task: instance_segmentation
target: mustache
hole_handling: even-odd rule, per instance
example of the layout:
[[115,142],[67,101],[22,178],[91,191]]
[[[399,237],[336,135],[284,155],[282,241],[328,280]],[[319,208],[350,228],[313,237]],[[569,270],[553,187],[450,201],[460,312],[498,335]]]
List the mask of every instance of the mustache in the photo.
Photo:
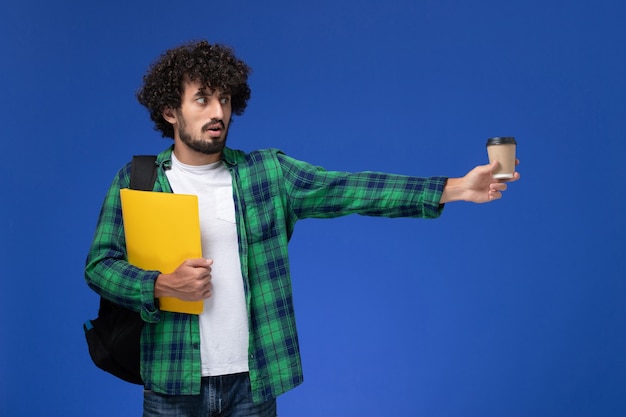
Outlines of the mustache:
[[206,132],[212,128],[215,128],[219,123],[219,126],[223,129],[225,129],[225,125],[222,119],[211,119],[209,122],[202,126],[202,132]]

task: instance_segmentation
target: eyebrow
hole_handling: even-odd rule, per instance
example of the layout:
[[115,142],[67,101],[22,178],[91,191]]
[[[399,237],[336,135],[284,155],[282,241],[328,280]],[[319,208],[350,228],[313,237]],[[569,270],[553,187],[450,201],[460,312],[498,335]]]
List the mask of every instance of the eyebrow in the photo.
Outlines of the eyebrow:
[[209,90],[209,92],[207,92],[206,88],[203,87],[199,89],[198,90],[194,95],[194,97],[204,96],[209,95],[213,93],[213,90]]
[[[211,95],[215,93],[217,89],[212,89],[208,87],[202,87],[198,89],[198,90],[194,95],[194,97],[201,97]],[[220,90],[220,96],[230,96],[231,94]]]

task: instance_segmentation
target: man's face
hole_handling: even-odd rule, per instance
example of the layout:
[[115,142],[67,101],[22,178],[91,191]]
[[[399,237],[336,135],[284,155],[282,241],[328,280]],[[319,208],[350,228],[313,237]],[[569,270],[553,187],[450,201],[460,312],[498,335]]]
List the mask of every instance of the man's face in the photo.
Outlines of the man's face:
[[209,155],[220,154],[225,145],[232,113],[230,95],[224,93],[219,90],[211,90],[197,82],[187,82],[181,100],[181,108],[175,110],[175,121],[174,126],[175,136],[185,145],[193,151]]

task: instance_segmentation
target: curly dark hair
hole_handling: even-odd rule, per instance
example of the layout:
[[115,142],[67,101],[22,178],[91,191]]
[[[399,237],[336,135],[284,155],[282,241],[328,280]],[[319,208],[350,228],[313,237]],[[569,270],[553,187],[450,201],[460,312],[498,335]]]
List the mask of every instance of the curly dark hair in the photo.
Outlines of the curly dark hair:
[[181,100],[185,82],[192,81],[197,81],[211,89],[219,89],[231,96],[232,114],[241,115],[245,111],[251,91],[247,82],[248,76],[251,71],[247,64],[235,57],[233,50],[228,46],[217,44],[211,44],[203,40],[188,43],[166,51],[150,67],[143,79],[143,85],[136,95],[139,102],[148,109],[151,118],[155,125],[155,130],[161,131],[163,137],[174,138],[173,126],[163,118],[162,113],[165,108],[179,109],[181,105]]

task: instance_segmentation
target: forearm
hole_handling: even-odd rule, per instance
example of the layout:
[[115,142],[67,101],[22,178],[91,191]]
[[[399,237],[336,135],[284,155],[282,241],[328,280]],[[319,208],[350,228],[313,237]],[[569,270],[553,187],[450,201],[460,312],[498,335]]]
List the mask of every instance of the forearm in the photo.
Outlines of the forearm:
[[290,206],[298,218],[317,217],[327,218],[353,214],[388,217],[411,217],[432,218],[437,217],[441,214],[440,197],[447,179],[443,177],[416,177],[376,172],[356,172],[356,173],[329,171],[281,155],[285,186]]
[[[130,264],[127,260],[123,235],[123,230],[118,230],[110,224],[104,224],[102,218],[98,225],[94,239],[88,255],[85,270],[85,278],[89,287],[108,300],[132,310],[141,312],[145,321],[156,321],[158,310],[154,297],[154,283],[159,273],[158,271],[149,271],[138,268]],[[123,229],[123,225],[118,227]]]
[[108,300],[132,310],[141,312],[146,321],[154,321],[150,317],[158,311],[154,293],[154,283],[159,273],[158,271],[147,271],[134,267],[124,260],[109,258],[99,259],[97,257],[89,261],[85,270],[85,277],[89,287]]
[[158,271],[146,271],[135,267],[128,263],[127,259],[121,208],[119,193],[120,185],[124,185],[124,171],[122,170],[115,179],[109,190],[103,203],[93,241],[87,257],[85,272],[85,278],[89,287],[105,298],[115,303],[135,311],[141,311],[144,320],[149,321],[157,320],[158,311],[154,297],[154,281],[158,275]]

